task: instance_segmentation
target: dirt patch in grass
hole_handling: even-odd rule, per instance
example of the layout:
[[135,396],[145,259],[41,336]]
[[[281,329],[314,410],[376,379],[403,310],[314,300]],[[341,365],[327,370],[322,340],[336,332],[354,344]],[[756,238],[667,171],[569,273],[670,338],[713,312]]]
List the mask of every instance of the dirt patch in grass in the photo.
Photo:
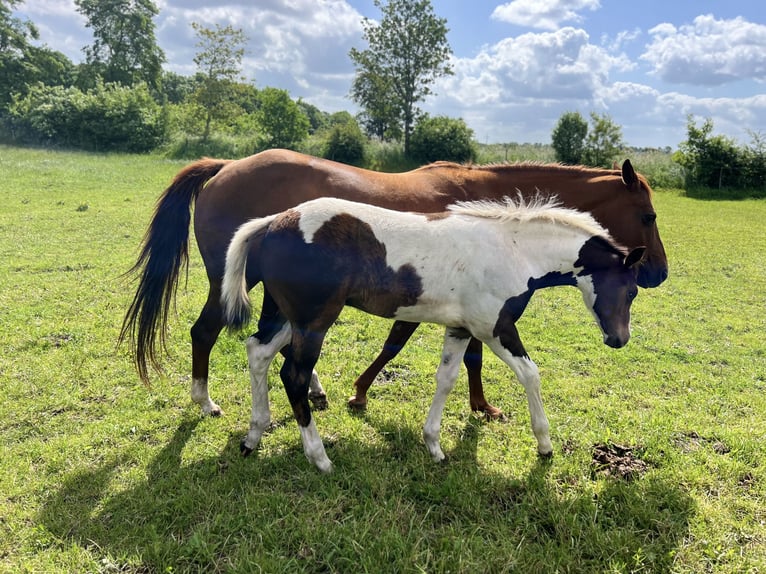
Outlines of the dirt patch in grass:
[[616,444],[597,444],[593,446],[591,466],[594,476],[608,476],[629,481],[640,478],[648,470],[649,465],[635,454],[634,447]]

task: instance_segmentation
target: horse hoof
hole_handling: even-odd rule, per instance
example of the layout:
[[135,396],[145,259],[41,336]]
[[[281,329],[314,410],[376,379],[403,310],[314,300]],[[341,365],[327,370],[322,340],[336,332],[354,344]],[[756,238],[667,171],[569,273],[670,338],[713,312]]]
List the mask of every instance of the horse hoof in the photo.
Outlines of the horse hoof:
[[471,407],[473,411],[478,413],[482,413],[485,419],[489,422],[497,421],[503,423],[508,422],[508,419],[501,410],[487,403],[483,405],[479,406],[472,405]]
[[310,393],[309,398],[315,410],[324,410],[328,409],[329,405],[327,397],[325,394],[318,394],[314,395]]
[[367,403],[366,399],[361,400],[357,399],[356,395],[349,397],[347,404],[349,409],[359,412],[366,410]]
[[252,453],[254,449],[251,448],[246,445],[246,441],[242,440],[240,444],[240,451],[243,457],[247,457]]
[[538,451],[538,454],[540,458],[546,461],[548,461],[552,460],[553,456],[553,450],[552,450],[545,453]]

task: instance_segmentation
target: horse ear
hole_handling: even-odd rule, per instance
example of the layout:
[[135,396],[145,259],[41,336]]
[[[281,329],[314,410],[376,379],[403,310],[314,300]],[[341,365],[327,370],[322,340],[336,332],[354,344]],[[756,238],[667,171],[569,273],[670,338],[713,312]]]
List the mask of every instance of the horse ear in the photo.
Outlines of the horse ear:
[[634,248],[625,258],[624,264],[627,268],[631,268],[635,266],[641,262],[646,252],[646,247],[643,246]]
[[638,178],[629,159],[627,159],[623,162],[622,169],[622,179],[625,185],[630,188],[631,187],[638,182]]

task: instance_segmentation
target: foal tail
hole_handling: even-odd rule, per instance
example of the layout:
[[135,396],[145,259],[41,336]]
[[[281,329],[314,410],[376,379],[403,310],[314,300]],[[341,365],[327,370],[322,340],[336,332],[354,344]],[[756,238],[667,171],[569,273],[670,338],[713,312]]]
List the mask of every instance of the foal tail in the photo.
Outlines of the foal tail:
[[158,335],[161,348],[165,348],[168,315],[177,287],[181,268],[188,266],[188,245],[192,206],[206,182],[233,160],[203,158],[187,166],[179,172],[158,200],[153,217],[144,237],[143,246],[137,261],[127,274],[139,274],[137,291],[126,313],[118,339],[118,344],[129,338],[136,368],[143,383],[148,383],[148,364],[160,372],[157,343]]
[[221,300],[225,322],[231,330],[238,330],[248,324],[251,314],[251,309],[246,276],[246,264],[251,245],[251,241],[265,234],[268,227],[279,214],[250,220],[239,228],[234,235],[229,245],[226,256],[225,268],[221,291]]

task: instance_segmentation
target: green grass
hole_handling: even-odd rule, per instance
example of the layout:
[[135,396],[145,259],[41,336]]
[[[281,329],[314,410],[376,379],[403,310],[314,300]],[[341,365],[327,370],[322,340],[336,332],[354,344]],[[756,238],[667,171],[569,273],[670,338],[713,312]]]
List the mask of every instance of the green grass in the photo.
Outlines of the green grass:
[[[432,464],[420,436],[433,389],[442,330],[424,325],[371,391],[367,414],[351,415],[344,406],[353,380],[377,352],[390,323],[347,310],[329,335],[318,368],[332,405],[315,418],[336,471],[325,477],[306,461],[284,392],[273,369],[270,392],[275,426],[252,457],[241,459],[237,445],[247,431],[250,403],[242,336],[223,335],[212,356],[211,392],[227,413],[221,418],[203,418],[189,399],[190,348],[188,332],[204,301],[207,281],[195,251],[186,288],[179,293],[165,374],[144,388],[137,379],[125,350],[114,343],[134,286],[120,276],[132,265],[157,196],[183,164],[152,157],[49,152],[0,147],[0,262],[0,389],[0,571],[7,572],[701,572],[766,572],[766,359],[764,355],[766,272],[766,201],[697,201],[672,191],[659,191],[654,198],[672,273],[660,289],[642,291],[634,306],[632,341],[618,352],[604,346],[575,289],[562,288],[538,293],[520,324],[521,336],[540,369],[556,456],[549,463],[538,460],[522,390],[499,360],[488,356],[484,371],[488,398],[508,415],[509,423],[487,423],[469,413],[464,373],[447,404],[441,435],[448,463]],[[632,481],[609,477],[592,467],[593,446],[599,444],[628,444],[648,468]]]

